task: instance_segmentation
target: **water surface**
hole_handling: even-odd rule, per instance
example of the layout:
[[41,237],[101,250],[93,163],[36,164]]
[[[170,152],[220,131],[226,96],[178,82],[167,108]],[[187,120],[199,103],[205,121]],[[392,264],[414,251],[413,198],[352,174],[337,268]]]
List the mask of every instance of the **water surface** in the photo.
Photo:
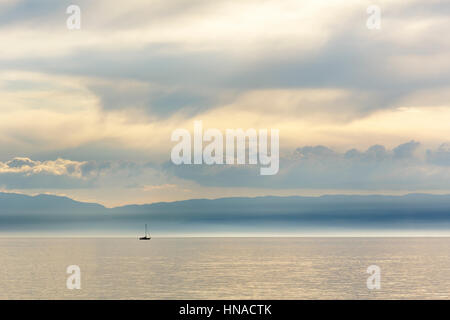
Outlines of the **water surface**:
[[[157,238],[147,241],[119,238],[106,239],[102,238],[35,238],[31,239],[0,238],[0,299],[448,299],[450,295],[450,238]],[[66,285],[66,268],[70,265],[78,265],[81,269],[82,290],[67,290]],[[381,290],[368,290],[366,284],[367,277],[366,268],[374,264],[381,268]]]

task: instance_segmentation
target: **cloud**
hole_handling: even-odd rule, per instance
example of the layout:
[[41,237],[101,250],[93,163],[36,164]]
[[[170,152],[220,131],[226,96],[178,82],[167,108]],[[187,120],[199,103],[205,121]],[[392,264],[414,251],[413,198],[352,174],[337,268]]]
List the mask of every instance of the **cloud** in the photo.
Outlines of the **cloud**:
[[403,159],[413,158],[414,154],[415,150],[416,151],[420,144],[419,142],[411,141],[411,142],[400,145],[397,147],[393,149],[393,154],[394,158],[398,158]]
[[76,161],[59,158],[55,160],[49,160],[39,161],[24,157],[16,157],[11,160],[0,163],[0,185],[4,188],[8,189],[59,188],[67,189],[76,188],[87,188],[98,187],[99,180],[107,176],[112,176],[122,171],[126,171],[129,176],[139,171],[140,166],[134,163],[102,161]]
[[[277,190],[292,188],[384,190],[389,189],[446,188],[448,157],[447,146],[436,147],[449,135],[450,37],[442,37],[442,30],[447,30],[450,5],[441,1],[391,0],[381,2],[382,28],[376,32],[366,29],[366,2],[351,0],[344,5],[339,1],[254,0],[232,1],[181,0],[170,2],[159,0],[129,0],[126,7],[116,7],[106,0],[77,2],[82,11],[82,29],[73,32],[66,29],[66,3],[58,1],[7,0],[0,3],[0,37],[6,45],[0,46],[0,94],[2,98],[0,122],[1,184],[8,188],[85,188],[84,197],[95,197],[91,189],[110,191],[109,199],[130,198],[141,191],[139,201],[150,195],[168,200],[186,192],[186,197],[207,194],[212,197],[242,186],[248,194],[262,188]],[[170,158],[170,133],[177,128],[191,129],[194,120],[202,120],[205,127],[223,131],[229,128],[280,129],[281,170],[277,176],[263,179],[256,174],[258,167],[166,167],[161,174],[159,166]],[[176,185],[171,195],[163,189],[142,187]],[[29,159],[12,159],[18,155],[27,155]],[[150,168],[143,165],[149,162],[156,165]]]
[[84,188],[89,187],[90,183],[89,179],[89,175],[83,172],[83,166],[87,163],[61,159],[45,161],[35,161],[28,158],[23,158],[17,157],[9,161],[0,162],[0,186],[4,189],[32,189],[39,188],[43,189],[52,188],[58,188],[62,189],[71,188]]
[[93,81],[89,80],[86,87],[96,96],[99,98],[102,109],[107,112],[110,111],[130,110],[134,109],[138,111],[141,110],[150,120],[159,120],[160,118],[169,116],[177,112],[181,112],[187,115],[194,115],[218,103],[220,100],[218,96],[214,97],[214,92],[198,92],[194,89],[165,86],[157,83],[151,83],[139,81],[123,80],[110,81],[102,80]]
[[427,150],[421,150],[419,142],[411,141],[389,150],[381,145],[374,145],[363,151],[353,149],[343,152],[338,152],[324,146],[307,146],[298,148],[290,155],[286,155],[280,159],[280,172],[276,175],[268,177],[258,175],[258,166],[175,166],[168,163],[164,169],[181,178],[194,181],[203,186],[239,187],[278,189],[354,190],[358,192],[365,191],[416,191],[425,189],[432,190],[448,190],[447,180],[450,176],[450,170],[446,166],[450,157],[444,146],[435,151]]
[[163,184],[159,185],[145,185],[141,187],[146,191],[159,190],[169,189],[173,189],[177,187],[175,184]]
[[4,162],[0,162],[0,185],[4,188],[9,189],[60,188],[64,189],[69,188],[83,188],[92,187],[93,182],[104,170],[109,168],[108,164],[99,164],[88,161],[75,161],[59,158],[55,160],[38,161],[23,157],[15,157],[14,159]]
[[183,192],[185,186],[178,186],[179,180],[175,177],[169,177],[161,171],[159,165],[147,162],[139,162],[118,160],[110,161],[78,161],[60,158],[53,160],[36,160],[25,157],[16,157],[7,161],[0,161],[0,190],[17,192],[26,194],[47,193],[53,194],[70,193],[71,197],[93,201],[101,201],[105,203],[119,205],[124,203],[124,195],[126,195],[128,203],[132,201],[141,202],[152,202],[154,195],[168,196],[168,191],[178,193]]
[[82,178],[90,170],[82,170],[90,163],[86,162],[80,162],[63,159],[59,159],[52,161],[51,160],[45,161],[34,161],[28,158],[21,157],[17,157],[7,162],[0,162],[0,174],[5,173],[21,173],[27,175],[33,175],[43,173],[59,176],[66,175],[78,178]]
[[[244,1],[239,3],[227,1],[180,1],[170,4],[159,1],[131,1],[125,10],[118,10],[105,1],[80,3],[84,13],[85,25],[79,33],[69,33],[65,30],[63,10],[52,1],[47,1],[41,6],[25,1],[18,3],[0,16],[4,23],[0,35],[10,44],[3,48],[0,64],[4,70],[32,70],[43,73],[55,73],[67,76],[140,81],[146,89],[118,84],[109,88],[96,84],[89,86],[100,99],[105,110],[142,107],[155,117],[173,115],[181,110],[198,112],[234,102],[236,95],[262,90],[280,90],[280,98],[284,99],[283,90],[304,89],[342,90],[351,93],[351,103],[335,105],[341,112],[329,112],[329,117],[362,117],[376,110],[396,107],[398,102],[419,90],[448,85],[449,56],[450,42],[438,34],[448,25],[442,14],[449,7],[432,2],[426,5],[416,1],[387,1],[383,3],[383,27],[379,32],[368,31],[365,25],[366,4],[353,0],[344,7],[333,1],[286,1]],[[311,109],[322,101],[317,99]]]
[[428,162],[439,166],[450,166],[450,143],[442,143],[437,150],[427,150],[426,156]]
[[7,190],[21,190],[37,192],[57,192],[57,190],[72,190],[70,194],[81,195],[81,199],[102,201],[106,204],[123,204],[122,196],[127,195],[127,203],[134,202],[142,203],[175,199],[179,200],[194,197],[206,197],[235,196],[241,193],[255,195],[276,194],[280,195],[295,194],[302,194],[304,190],[315,190],[318,194],[329,193],[345,193],[352,190],[357,193],[372,192],[390,192],[449,191],[447,182],[450,177],[450,154],[448,145],[444,144],[436,149],[426,149],[415,141],[410,141],[389,149],[382,145],[374,145],[364,150],[352,149],[345,151],[338,151],[329,147],[320,145],[300,147],[281,156],[279,174],[272,176],[259,176],[259,165],[186,165],[176,166],[169,162],[162,165],[155,163],[117,160],[111,161],[78,161],[59,158],[55,160],[35,160],[24,157],[16,157],[7,161],[0,162],[0,188]]

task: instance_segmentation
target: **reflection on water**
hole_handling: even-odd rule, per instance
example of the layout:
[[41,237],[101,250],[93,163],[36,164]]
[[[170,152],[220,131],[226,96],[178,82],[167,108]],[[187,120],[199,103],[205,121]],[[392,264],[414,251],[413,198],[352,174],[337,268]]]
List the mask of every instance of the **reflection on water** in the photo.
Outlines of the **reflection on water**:
[[[448,299],[450,295],[450,238],[170,238],[139,241],[132,239],[24,239],[2,238],[0,242],[0,299],[221,299],[430,299]],[[381,290],[370,291],[366,286],[366,268],[373,263],[381,268]],[[82,290],[67,290],[66,285],[66,268],[70,265],[80,265]]]

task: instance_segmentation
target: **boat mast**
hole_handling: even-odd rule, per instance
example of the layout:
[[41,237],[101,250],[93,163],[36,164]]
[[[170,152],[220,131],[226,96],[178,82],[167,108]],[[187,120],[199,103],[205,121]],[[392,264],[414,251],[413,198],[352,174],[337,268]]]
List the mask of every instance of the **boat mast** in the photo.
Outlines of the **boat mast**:
[[145,224],[145,237],[147,237],[147,224]]

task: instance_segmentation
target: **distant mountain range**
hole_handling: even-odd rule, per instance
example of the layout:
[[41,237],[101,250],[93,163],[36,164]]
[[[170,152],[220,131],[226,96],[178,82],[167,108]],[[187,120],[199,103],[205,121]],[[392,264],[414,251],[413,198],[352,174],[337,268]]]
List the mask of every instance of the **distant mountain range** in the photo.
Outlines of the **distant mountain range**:
[[349,230],[374,229],[379,230],[406,229],[410,230],[429,229],[450,230],[450,195],[410,194],[402,196],[368,195],[326,195],[318,197],[303,197],[299,196],[283,197],[265,196],[267,197],[243,198],[197,199],[173,202],[165,202],[141,205],[130,205],[112,208],[107,208],[99,204],[81,202],[65,197],[50,195],[29,196],[11,193],[0,193],[0,232],[52,230],[101,230],[122,231],[134,230],[146,222],[155,230],[162,230],[166,232],[207,232],[262,231],[282,233],[286,231],[305,230]]

